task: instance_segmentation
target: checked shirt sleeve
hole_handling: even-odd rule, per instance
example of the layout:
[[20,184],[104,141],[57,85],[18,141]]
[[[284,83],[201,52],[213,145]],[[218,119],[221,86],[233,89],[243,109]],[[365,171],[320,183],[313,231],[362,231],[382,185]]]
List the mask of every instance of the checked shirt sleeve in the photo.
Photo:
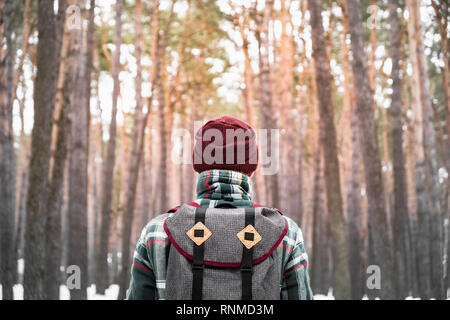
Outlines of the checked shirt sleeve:
[[313,300],[313,294],[310,286],[310,282],[308,272],[308,259],[304,244],[303,238],[301,230],[294,221],[288,218],[289,229],[284,241],[284,246],[290,249],[284,264],[284,270],[282,275],[281,298],[284,300]]
[[126,299],[129,300],[152,300],[156,299],[156,282],[154,272],[148,255],[145,241],[147,236],[147,230],[149,226],[146,226],[142,232],[141,236],[138,242],[134,253],[133,262],[131,269],[131,277],[129,289],[128,288]]

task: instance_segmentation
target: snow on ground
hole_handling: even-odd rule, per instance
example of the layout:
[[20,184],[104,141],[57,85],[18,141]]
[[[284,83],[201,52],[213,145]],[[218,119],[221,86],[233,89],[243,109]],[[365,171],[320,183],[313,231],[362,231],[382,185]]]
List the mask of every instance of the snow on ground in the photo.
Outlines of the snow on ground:
[[[87,292],[88,300],[117,300],[119,292],[119,285],[115,284],[110,285],[106,290],[105,295],[97,294],[96,291],[96,286],[93,284],[87,288]],[[23,300],[23,286],[20,284],[15,284],[13,290],[14,300]],[[327,295],[319,294],[314,295],[314,300],[335,300],[332,288],[330,288]],[[60,285],[60,300],[70,300],[70,290],[64,285]],[[404,299],[407,300],[422,300],[418,297],[409,296]],[[0,300],[2,300],[2,286],[0,283]],[[450,300],[450,288],[447,293],[447,300]],[[362,300],[368,300],[367,295],[364,295]],[[376,300],[380,300],[377,297]]]
[[[115,284],[111,284],[106,290],[105,295],[97,294],[96,291],[96,286],[92,285],[87,288],[87,292],[88,300],[117,300],[119,292],[119,285]],[[14,300],[23,300],[23,286],[20,284],[15,284],[13,290]],[[70,300],[70,290],[64,285],[60,285],[60,300]],[[0,283],[0,300],[2,300],[2,287]]]
[[119,291],[119,285],[115,284],[111,284],[106,290],[105,295],[97,294],[95,285],[91,285],[87,290],[88,298],[88,300],[116,300],[118,299]]
[[327,294],[328,295],[318,294],[314,295],[314,299],[317,300],[335,300],[335,297],[333,295],[333,290],[334,289],[330,288]]
[[[105,295],[103,295],[96,293],[96,286],[93,284],[87,288],[87,292],[88,300],[117,300],[119,292],[119,285],[115,284],[110,285],[108,289],[106,289]],[[23,300],[23,286],[20,284],[15,284],[13,290],[14,300]],[[64,285],[60,285],[60,300],[70,300],[70,290]],[[323,295],[319,294],[313,296],[315,300],[335,300],[332,289],[330,289],[327,295]],[[2,288],[0,284],[0,300],[2,300]]]

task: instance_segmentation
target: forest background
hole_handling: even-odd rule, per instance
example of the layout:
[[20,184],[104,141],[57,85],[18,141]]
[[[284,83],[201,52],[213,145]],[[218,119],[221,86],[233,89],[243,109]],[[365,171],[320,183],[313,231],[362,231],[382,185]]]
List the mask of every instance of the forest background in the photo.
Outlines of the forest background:
[[[382,298],[387,299],[412,297],[446,299],[450,286],[450,210],[449,206],[450,138],[450,12],[447,0],[340,0],[330,1],[308,0],[133,0],[1,0],[0,7],[0,279],[2,299],[60,299],[61,286],[66,284],[73,265],[81,274],[80,289],[70,289],[70,299],[88,299],[88,286],[101,295],[113,284],[119,287],[118,298],[123,298],[129,282],[131,256],[142,229],[151,218],[195,198],[195,174],[189,161],[175,162],[187,150],[176,130],[185,128],[194,137],[194,123],[229,113],[248,122],[256,129],[278,129],[279,170],[275,174],[262,175],[260,170],[252,177],[254,202],[277,207],[301,226],[308,254],[312,289],[315,294],[331,294],[338,299]],[[379,271],[381,288],[370,286],[367,278]]]

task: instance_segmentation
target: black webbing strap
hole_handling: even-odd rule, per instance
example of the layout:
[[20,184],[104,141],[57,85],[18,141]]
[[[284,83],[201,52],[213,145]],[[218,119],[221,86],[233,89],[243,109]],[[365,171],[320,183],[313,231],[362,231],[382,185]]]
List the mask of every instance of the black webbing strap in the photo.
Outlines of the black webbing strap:
[[[203,279],[204,263],[204,242],[199,246],[194,243],[193,254],[193,259],[192,270],[193,274],[192,295],[192,300],[202,300]],[[199,222],[204,224],[205,220],[206,208],[198,207],[195,213],[195,224]]]
[[[242,300],[252,300],[252,277],[253,261],[252,263],[253,257],[253,247],[248,249],[243,245],[243,252],[241,264],[242,289]],[[245,228],[249,225],[254,226],[255,222],[255,210],[252,208],[245,208]]]

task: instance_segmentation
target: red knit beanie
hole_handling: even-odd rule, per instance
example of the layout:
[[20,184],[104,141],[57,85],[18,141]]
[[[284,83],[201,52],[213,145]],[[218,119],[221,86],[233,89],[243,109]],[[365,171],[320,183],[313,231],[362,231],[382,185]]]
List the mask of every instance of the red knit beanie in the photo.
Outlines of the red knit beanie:
[[193,152],[193,167],[196,172],[201,172],[214,169],[221,169],[237,171],[250,176],[256,170],[258,161],[258,150],[255,131],[246,123],[236,118],[229,116],[220,116],[222,117],[210,120],[199,129],[195,136],[195,144]]

